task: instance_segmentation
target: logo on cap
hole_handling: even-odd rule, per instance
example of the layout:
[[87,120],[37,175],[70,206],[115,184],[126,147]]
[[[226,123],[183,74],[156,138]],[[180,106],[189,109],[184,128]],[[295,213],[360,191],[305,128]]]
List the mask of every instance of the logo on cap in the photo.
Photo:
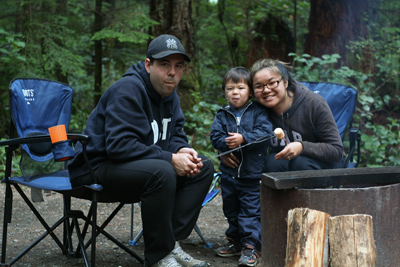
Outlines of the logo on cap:
[[172,49],[178,49],[177,42],[173,39],[168,39],[166,40],[167,46],[167,48]]

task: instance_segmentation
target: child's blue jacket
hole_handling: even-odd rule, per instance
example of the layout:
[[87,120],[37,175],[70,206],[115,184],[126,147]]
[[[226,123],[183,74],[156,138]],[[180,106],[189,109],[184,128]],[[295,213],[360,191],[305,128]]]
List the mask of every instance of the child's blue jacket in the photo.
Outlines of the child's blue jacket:
[[236,178],[249,178],[260,179],[261,175],[264,170],[264,163],[267,152],[268,142],[267,138],[273,135],[271,123],[266,109],[256,101],[250,103],[245,107],[239,121],[232,112],[229,105],[221,108],[218,112],[212,124],[210,137],[213,147],[221,153],[229,150],[224,139],[229,137],[228,132],[239,133],[243,135],[246,144],[253,142],[253,144],[238,149],[237,151],[233,152],[240,161],[239,167],[234,169],[227,166],[221,161],[220,170]]

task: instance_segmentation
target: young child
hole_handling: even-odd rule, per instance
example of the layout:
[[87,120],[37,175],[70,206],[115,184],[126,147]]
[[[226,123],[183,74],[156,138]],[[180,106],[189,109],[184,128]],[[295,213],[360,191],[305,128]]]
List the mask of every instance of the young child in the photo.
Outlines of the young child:
[[[266,138],[273,135],[272,127],[265,108],[256,102],[249,101],[253,94],[249,80],[249,71],[242,67],[235,67],[227,72],[222,83],[222,87],[229,104],[219,110],[212,124],[210,137],[213,147],[222,152],[237,148],[233,153],[239,160],[237,168],[231,168],[222,162],[220,167],[221,173],[221,184],[223,203],[223,213],[228,220],[229,226],[226,232],[226,236],[229,242],[226,246],[216,249],[216,254],[222,257],[228,257],[240,255],[239,266],[255,266],[261,250],[260,200],[260,182],[267,150]],[[241,148],[241,146],[254,142],[255,143]]]

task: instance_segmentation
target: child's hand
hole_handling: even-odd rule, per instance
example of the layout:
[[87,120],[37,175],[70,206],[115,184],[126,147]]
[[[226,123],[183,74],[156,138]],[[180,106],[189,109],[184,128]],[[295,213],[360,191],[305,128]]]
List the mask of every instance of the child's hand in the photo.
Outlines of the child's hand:
[[233,149],[239,147],[243,142],[244,144],[244,139],[242,135],[238,133],[229,133],[229,132],[227,133],[231,136],[225,139],[227,145],[229,149]]

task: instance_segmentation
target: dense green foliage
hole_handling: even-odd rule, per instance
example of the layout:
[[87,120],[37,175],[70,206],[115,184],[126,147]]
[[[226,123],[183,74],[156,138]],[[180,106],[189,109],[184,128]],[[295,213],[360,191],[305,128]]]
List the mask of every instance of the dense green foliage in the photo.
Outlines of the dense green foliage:
[[[192,85],[191,89],[184,92],[177,91],[182,95],[182,105],[187,121],[185,129],[193,147],[209,157],[216,154],[209,141],[209,129],[218,107],[225,103],[220,85],[223,76],[231,67],[239,65],[248,67],[248,59],[254,38],[260,37],[280,42],[277,32],[262,33],[256,30],[260,22],[267,20],[271,23],[282,23],[293,35],[296,44],[290,56],[294,64],[293,74],[298,80],[335,82],[351,85],[359,91],[359,103],[354,120],[362,133],[362,166],[377,166],[400,165],[400,154],[398,145],[400,140],[399,115],[400,25],[400,1],[390,0],[381,0],[375,10],[376,17],[372,18],[366,17],[369,26],[368,39],[361,38],[347,47],[348,55],[333,54],[316,57],[304,53],[304,41],[308,31],[310,1],[274,0],[241,1],[227,0],[212,1],[197,0],[191,1],[192,9],[194,50],[184,83]],[[150,19],[148,0],[103,1],[102,13],[104,28],[100,31],[94,32],[95,1],[70,0],[66,1],[52,0],[6,0],[0,2],[0,137],[8,137],[8,84],[15,77],[42,77],[66,82],[74,88],[73,111],[70,128],[70,132],[81,132],[88,116],[94,106],[94,42],[101,39],[103,48],[103,71],[102,92],[106,89],[125,72],[130,65],[144,59],[149,33],[149,27],[158,23]],[[351,66],[342,66],[341,57],[351,55]],[[0,166],[3,165],[4,154],[0,153]]]

